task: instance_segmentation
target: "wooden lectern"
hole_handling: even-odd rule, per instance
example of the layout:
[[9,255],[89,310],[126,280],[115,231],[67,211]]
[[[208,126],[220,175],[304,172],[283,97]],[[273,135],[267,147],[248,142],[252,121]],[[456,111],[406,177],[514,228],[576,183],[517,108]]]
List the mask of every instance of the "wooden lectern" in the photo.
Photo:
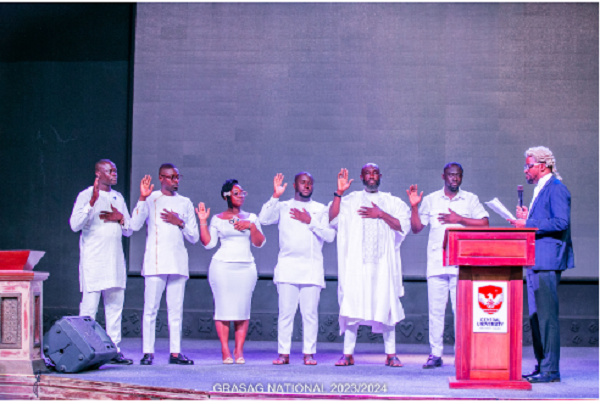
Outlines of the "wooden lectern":
[[31,375],[37,372],[46,372],[46,367],[41,355],[41,350],[43,334],[42,313],[43,305],[43,282],[50,274],[46,272],[34,272],[33,268],[44,255],[43,251],[17,250],[15,251],[0,251],[0,376],[19,374]]
[[444,246],[444,265],[459,265],[456,310],[456,338],[455,357],[456,377],[449,378],[450,388],[477,389],[518,389],[531,390],[531,384],[522,378],[522,324],[523,302],[523,266],[530,266],[535,264],[535,229],[525,228],[448,228],[445,235]]

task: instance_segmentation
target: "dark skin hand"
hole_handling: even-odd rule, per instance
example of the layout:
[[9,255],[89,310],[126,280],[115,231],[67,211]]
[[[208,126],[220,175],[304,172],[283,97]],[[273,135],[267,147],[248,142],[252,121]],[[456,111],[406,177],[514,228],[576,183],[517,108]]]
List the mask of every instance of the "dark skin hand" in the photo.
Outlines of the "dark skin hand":
[[448,209],[450,213],[446,214],[447,213],[440,213],[438,218],[441,224],[453,224],[458,223],[462,220],[462,216],[458,215],[457,213],[450,209]]
[[90,206],[94,206],[99,197],[99,178],[97,174],[94,183],[92,196],[90,200]]
[[310,224],[311,222],[311,217],[304,207],[302,211],[296,208],[292,208],[290,211],[290,217],[294,219],[302,222],[306,224]]
[[364,207],[359,208],[358,213],[362,218],[371,218],[375,219],[377,218],[381,218],[382,214],[382,210],[374,203],[372,203],[373,207],[368,207],[362,206]]
[[489,222],[488,218],[476,219],[463,217],[452,210],[448,209],[450,213],[440,213],[438,217],[440,223],[445,224],[460,224],[466,226],[478,226],[485,227],[489,226]]
[[264,240],[264,236],[258,229],[254,223],[249,220],[243,219],[237,219],[237,217],[233,217],[234,221],[233,225],[235,230],[241,231],[250,230],[252,244],[256,246],[260,246]]
[[[238,219],[236,216],[232,217],[234,221],[233,226],[235,230],[241,231],[250,230],[251,237],[251,241],[253,245],[258,246],[262,245],[264,240],[264,236],[258,229],[254,223],[249,220],[245,219]],[[225,218],[229,216],[223,214],[219,217]],[[247,217],[247,214],[244,215]]]
[[251,228],[253,224],[251,221],[247,220],[239,219],[241,220],[236,220],[233,225],[235,229],[239,231],[243,231]]
[[99,218],[105,222],[120,222],[123,218],[123,214],[119,211],[113,206],[111,204],[111,211],[101,211],[99,217]]
[[513,225],[518,228],[524,228],[525,226],[528,215],[528,208],[525,206],[522,207],[518,206],[516,208],[516,214],[517,220],[509,219],[506,220]]
[[[339,195],[343,195],[345,191],[349,189],[350,186],[353,181],[353,179],[348,180],[348,169],[342,168],[338,175],[338,179],[337,182],[338,184],[336,193]],[[330,222],[338,216],[340,210],[341,198],[335,197],[334,198],[329,210],[329,218]]]
[[170,211],[166,209],[162,209],[164,210],[160,213],[161,218],[164,222],[172,224],[179,227],[183,226],[184,223],[182,219],[180,219],[178,214],[172,210]]
[[407,193],[411,207],[411,229],[415,235],[425,228],[424,227],[421,222],[418,212],[418,204],[421,202],[423,194],[423,190],[419,195],[418,191],[418,187],[415,183],[415,185],[411,185]]
[[382,219],[391,229],[397,231],[401,231],[401,225],[398,219],[397,219],[380,209],[376,204],[372,202],[373,207],[367,207],[363,206],[356,212],[363,218],[378,219]]

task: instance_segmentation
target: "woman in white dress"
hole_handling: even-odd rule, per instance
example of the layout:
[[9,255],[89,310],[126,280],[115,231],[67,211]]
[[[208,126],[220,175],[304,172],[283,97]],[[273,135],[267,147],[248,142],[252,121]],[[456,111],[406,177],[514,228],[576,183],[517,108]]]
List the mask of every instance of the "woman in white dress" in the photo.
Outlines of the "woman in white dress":
[[215,310],[214,320],[217,333],[222,346],[223,364],[234,364],[228,345],[230,322],[234,322],[235,340],[234,355],[236,364],[244,364],[243,347],[249,326],[251,298],[257,279],[257,272],[250,246],[262,247],[265,241],[257,216],[241,209],[247,194],[234,178],[223,183],[221,195],[228,205],[227,210],[212,217],[208,226],[210,208],[206,209],[204,203],[200,203],[196,210],[200,223],[200,240],[206,249],[214,248],[220,238],[222,244],[212,258],[209,268],[208,279],[213,294]]

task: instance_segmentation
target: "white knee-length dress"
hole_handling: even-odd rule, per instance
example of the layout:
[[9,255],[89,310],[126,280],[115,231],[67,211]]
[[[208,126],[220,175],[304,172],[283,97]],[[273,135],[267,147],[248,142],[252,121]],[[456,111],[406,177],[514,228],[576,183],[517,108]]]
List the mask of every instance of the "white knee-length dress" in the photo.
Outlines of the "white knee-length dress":
[[[222,219],[215,215],[211,220],[209,227],[211,242],[204,247],[208,249],[214,248],[220,239],[221,245],[212,258],[209,268],[208,279],[213,295],[215,310],[214,319],[224,321],[246,320],[250,318],[251,299],[257,280],[257,271],[253,256],[251,252],[250,230],[238,231],[228,219]],[[260,224],[255,214],[250,214],[248,219],[255,224],[258,230],[262,232]]]

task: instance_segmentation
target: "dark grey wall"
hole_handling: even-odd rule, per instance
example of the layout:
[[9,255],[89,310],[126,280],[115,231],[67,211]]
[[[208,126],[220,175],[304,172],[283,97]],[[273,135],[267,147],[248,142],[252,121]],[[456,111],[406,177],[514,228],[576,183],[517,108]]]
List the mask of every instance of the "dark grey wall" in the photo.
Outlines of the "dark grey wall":
[[0,249],[30,249],[47,251],[35,270],[50,272],[50,276],[45,285],[45,306],[51,307],[77,308],[80,298],[78,280],[78,234],[72,232],[68,222],[77,193],[94,183],[94,162],[102,158],[109,158],[117,164],[120,174],[117,190],[128,196],[129,130],[129,66],[132,6],[121,4],[108,5],[34,4],[0,4],[0,169],[4,174],[4,195],[0,203],[3,230],[0,234]]
[[[572,194],[572,223],[576,268],[567,272],[565,277],[598,279],[598,4],[441,4],[364,3],[164,4],[139,4],[137,11],[133,124],[132,184],[136,185],[145,174],[151,174],[157,187],[157,166],[166,161],[174,162],[185,176],[179,190],[196,203],[204,201],[214,214],[227,208],[218,195],[222,183],[228,178],[237,178],[249,193],[244,209],[256,213],[272,193],[272,177],[282,171],[291,185],[284,197],[292,197],[291,182],[295,173],[306,169],[315,176],[315,201],[330,202],[339,168],[346,167],[355,181],[351,189],[360,189],[358,174],[364,162],[378,162],[383,172],[382,187],[407,201],[405,190],[415,182],[426,194],[442,188],[441,169],[448,161],[459,161],[465,168],[463,188],[477,194],[483,202],[497,197],[512,211],[516,203],[516,185],[525,183],[523,174],[524,152],[528,147],[543,144],[554,150],[559,171]],[[420,280],[425,278],[427,231],[407,237],[402,248],[403,275]],[[266,227],[267,244],[254,252],[260,274],[272,274],[278,252],[277,227]],[[141,231],[131,237],[130,273],[140,273],[146,235]],[[190,245],[190,268],[193,273],[206,273],[213,252]],[[324,246],[326,274],[337,275],[336,245]],[[507,223],[491,211],[491,225],[505,227]],[[529,203],[534,187],[525,185],[525,203]],[[131,201],[138,199],[139,187],[132,186]]]

